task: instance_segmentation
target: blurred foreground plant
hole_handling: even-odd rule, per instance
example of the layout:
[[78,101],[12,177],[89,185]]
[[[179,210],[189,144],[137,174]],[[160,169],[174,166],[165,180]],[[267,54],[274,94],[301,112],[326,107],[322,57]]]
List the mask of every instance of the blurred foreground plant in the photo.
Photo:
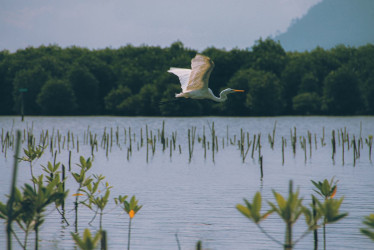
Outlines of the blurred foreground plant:
[[0,218],[7,219],[8,210],[12,209],[12,213],[13,219],[25,234],[23,244],[20,239],[16,234],[14,230],[12,232],[16,239],[23,249],[26,249],[28,236],[30,231],[34,229],[35,235],[35,249],[38,249],[39,237],[39,227],[44,223],[44,213],[48,204],[55,203],[58,207],[65,198],[68,192],[61,192],[57,187],[59,182],[59,178],[55,178],[45,186],[43,183],[43,174],[33,181],[36,186],[35,191],[29,184],[25,184],[23,188],[23,194],[16,188],[12,207],[10,209],[7,205],[0,202]]
[[361,233],[365,235],[374,241],[374,214],[370,214],[369,216],[366,216],[364,221],[363,222],[365,225],[369,227],[370,228],[362,228],[360,229]]
[[84,231],[82,239],[77,232],[75,233],[71,232],[72,237],[79,249],[86,250],[92,250],[96,248],[101,238],[102,232],[101,230],[97,231],[95,235],[93,236],[92,236],[90,231],[87,227]]
[[[299,198],[299,191],[293,192],[293,184],[290,180],[289,187],[289,195],[287,199],[286,199],[280,194],[273,190],[274,197],[277,203],[268,202],[271,207],[271,209],[266,212],[262,214],[261,213],[262,200],[260,192],[257,192],[254,197],[252,203],[248,202],[248,200],[244,199],[245,205],[237,204],[236,208],[245,216],[256,224],[261,231],[268,237],[275,242],[284,247],[284,249],[292,249],[296,243],[304,237],[313,229],[314,225],[309,223],[307,230],[295,241],[292,240],[292,228],[301,215],[307,213],[311,213],[308,209],[302,205],[302,198]],[[270,235],[261,227],[259,223],[270,215],[275,212],[276,212],[286,224],[286,229],[285,242],[283,243],[276,239]],[[307,223],[311,221],[306,220]]]
[[[260,192],[257,192],[254,197],[252,203],[245,199],[244,198],[245,205],[237,204],[236,208],[246,217],[255,223],[258,228],[270,239],[280,245],[285,249],[291,249],[303,238],[308,234],[322,225],[324,228],[324,246],[326,250],[326,239],[325,226],[330,223],[334,223],[348,215],[348,213],[339,213],[340,206],[343,200],[343,197],[338,200],[331,199],[335,196],[337,190],[336,183],[332,179],[329,183],[326,179],[322,182],[312,182],[317,187],[318,191],[314,190],[326,199],[322,202],[312,195],[313,204],[311,206],[312,210],[302,205],[303,199],[299,197],[299,190],[293,191],[293,185],[291,180],[289,184],[289,194],[287,199],[273,189],[273,193],[276,203],[268,202],[271,208],[271,209],[264,213],[261,213],[262,200]],[[285,241],[283,243],[267,233],[260,225],[261,222],[274,212],[283,220],[286,225]],[[307,225],[307,229],[300,235],[298,239],[293,240],[293,225],[297,222],[301,215],[305,216],[305,221]],[[322,218],[322,224],[317,223]],[[317,248],[319,244],[315,244],[315,248]]]

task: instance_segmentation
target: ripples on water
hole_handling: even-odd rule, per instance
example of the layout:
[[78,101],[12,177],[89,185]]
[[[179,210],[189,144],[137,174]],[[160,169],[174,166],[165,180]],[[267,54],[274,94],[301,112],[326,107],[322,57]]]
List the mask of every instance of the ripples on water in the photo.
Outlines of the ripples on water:
[[[266,238],[253,223],[248,220],[236,210],[235,205],[243,202],[243,197],[251,200],[256,191],[261,191],[264,200],[273,201],[272,188],[286,196],[290,179],[299,187],[305,205],[309,203],[313,188],[310,180],[330,179],[334,176],[339,180],[337,197],[345,196],[341,212],[349,212],[349,216],[335,224],[327,225],[327,249],[373,249],[374,244],[359,232],[364,216],[374,213],[373,182],[374,168],[368,157],[368,148],[366,143],[361,150],[361,156],[353,167],[353,151],[345,149],[345,165],[342,165],[341,147],[338,146],[334,164],[331,158],[331,131],[345,128],[350,136],[366,138],[370,134],[374,134],[374,117],[283,117],[261,118],[165,118],[69,117],[62,118],[44,117],[26,117],[25,122],[21,123],[19,117],[0,117],[0,126],[5,131],[31,129],[38,140],[41,130],[58,131],[65,137],[69,131],[80,138],[80,153],[72,149],[73,171],[80,155],[90,157],[90,146],[83,144],[85,131],[89,130],[101,139],[104,129],[109,133],[112,127],[114,133],[118,126],[121,149],[114,145],[107,158],[105,150],[98,147],[92,169],[92,173],[105,175],[108,182],[113,186],[111,197],[114,198],[120,194],[135,195],[143,207],[133,220],[131,244],[131,249],[177,249],[176,233],[183,249],[193,249],[198,240],[202,240],[204,249],[282,249],[278,245]],[[77,188],[72,177],[68,176],[67,184],[70,194],[66,202],[66,216],[71,225],[67,226],[61,222],[61,217],[50,207],[40,233],[41,249],[74,249],[70,234],[74,229],[73,192]],[[170,139],[173,132],[177,132],[177,145],[181,145],[182,154],[176,149],[170,158],[169,148],[162,152],[162,145],[158,142],[155,155],[150,154],[148,164],[146,160],[146,150],[144,146],[138,150],[135,142],[131,157],[127,160],[127,145],[124,145],[124,129],[131,127],[132,133],[136,133],[136,141],[140,142],[140,127],[144,137],[146,124],[157,137],[157,130],[161,129],[165,120],[165,136]],[[109,249],[124,249],[127,244],[127,235],[128,217],[111,201],[104,216],[103,227],[107,231]],[[253,135],[261,133],[261,152],[263,156],[264,179],[260,181],[260,174],[257,150],[252,160],[250,151],[244,164],[237,145],[226,145],[227,133],[232,140],[239,139],[241,129],[253,139]],[[189,164],[187,130],[196,127],[196,139],[202,136],[204,126],[208,141],[213,121],[218,139],[219,148],[213,164],[211,150],[205,159],[201,143],[195,142],[193,156]],[[9,189],[13,163],[12,152],[8,150],[8,156],[0,155],[0,191],[0,200],[4,203]],[[274,213],[262,225],[270,234],[282,242],[284,241],[284,225]],[[91,225],[87,225],[94,214],[82,206],[79,212],[79,232],[89,227],[93,232],[100,226],[97,219]],[[304,152],[300,146],[299,137],[306,137],[309,130],[313,136],[312,158],[307,147],[307,161],[304,160]],[[29,166],[22,162],[19,166],[18,188],[30,179]],[[312,249],[314,244],[311,233],[297,244],[295,249]],[[296,156],[293,156],[289,130],[297,127],[298,142]],[[48,151],[35,165],[35,175],[43,172],[37,166],[53,160],[52,154]],[[303,218],[294,226],[294,239],[306,229]],[[67,166],[68,152],[65,147],[57,156],[57,160]],[[277,120],[274,151],[270,147],[268,136],[272,131]],[[6,248],[5,225],[0,230],[0,249]],[[285,164],[282,165],[281,137],[287,140],[285,151]],[[326,147],[321,147],[320,140],[324,126]],[[317,139],[317,151],[314,144],[314,133]],[[322,249],[322,236],[320,231],[320,246]],[[222,137],[226,147],[222,149]],[[30,234],[31,245],[34,236]],[[263,202],[264,209],[269,207]]]

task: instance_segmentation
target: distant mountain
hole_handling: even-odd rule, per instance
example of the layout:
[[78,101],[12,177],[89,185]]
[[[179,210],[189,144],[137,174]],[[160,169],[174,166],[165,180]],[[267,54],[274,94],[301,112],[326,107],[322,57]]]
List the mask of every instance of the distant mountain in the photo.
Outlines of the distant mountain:
[[343,44],[349,46],[360,46],[369,43],[374,43],[374,0],[325,0],[312,7],[306,15],[300,19],[294,21],[290,26],[286,32],[274,37],[274,40],[279,41],[286,51],[297,51],[312,50],[318,46],[329,49],[339,44]]

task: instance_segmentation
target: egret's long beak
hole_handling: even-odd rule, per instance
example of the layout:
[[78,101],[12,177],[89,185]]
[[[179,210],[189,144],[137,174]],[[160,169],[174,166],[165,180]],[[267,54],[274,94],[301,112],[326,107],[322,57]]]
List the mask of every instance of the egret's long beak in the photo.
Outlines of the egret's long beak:
[[239,90],[233,89],[233,91],[238,92],[244,92],[244,90]]

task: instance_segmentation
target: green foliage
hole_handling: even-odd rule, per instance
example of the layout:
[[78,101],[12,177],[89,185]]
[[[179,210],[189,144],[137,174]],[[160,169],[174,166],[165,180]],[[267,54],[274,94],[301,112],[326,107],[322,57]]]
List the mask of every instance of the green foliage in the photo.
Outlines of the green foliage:
[[104,99],[105,104],[105,108],[110,114],[121,115],[121,105],[124,101],[132,96],[132,94],[131,89],[126,86],[125,88],[123,85],[119,85],[117,89],[112,89]]
[[[223,89],[231,87],[246,89],[246,93],[242,95],[233,95],[224,103],[186,100],[182,103],[159,105],[159,102],[174,99],[174,94],[180,92],[180,86],[177,78],[167,73],[168,67],[178,67],[189,68],[191,59],[198,52],[184,47],[182,42],[178,41],[166,48],[144,46],[136,47],[130,45],[115,49],[90,50],[74,46],[63,49],[55,45],[25,48],[14,53],[0,50],[0,114],[20,114],[22,95],[24,100],[24,114],[29,115],[176,115],[264,115],[325,114],[331,115],[374,114],[374,89],[372,68],[374,67],[374,46],[370,44],[357,48],[341,46],[328,50],[317,48],[309,52],[285,52],[280,43],[269,39],[259,39],[252,48],[243,50],[235,49],[228,51],[212,47],[205,49],[202,53],[212,58],[216,65],[210,77],[210,87],[216,95]],[[27,92],[20,94],[19,88],[28,88]],[[251,69],[253,74],[247,74]]]
[[127,249],[130,250],[131,229],[131,224],[132,220],[137,212],[142,208],[142,205],[138,205],[138,199],[137,201],[135,196],[132,196],[129,203],[127,200],[127,197],[129,196],[121,196],[121,195],[117,198],[115,198],[115,202],[116,204],[121,206],[121,208],[129,215],[130,221],[129,219],[128,236],[128,245]]
[[[260,192],[257,192],[254,197],[252,204],[245,199],[245,205],[237,204],[236,208],[246,217],[255,223],[264,234],[272,240],[281,245],[286,249],[292,249],[294,245],[308,233],[314,228],[315,228],[316,224],[311,217],[312,212],[307,208],[302,205],[303,198],[299,198],[299,191],[294,192],[293,189],[292,181],[290,181],[289,188],[289,195],[287,199],[286,199],[280,194],[274,190],[273,191],[274,196],[276,203],[268,202],[268,203],[272,208],[263,214],[260,213],[262,200]],[[270,235],[260,226],[260,222],[265,219],[274,212],[283,220],[286,225],[285,243],[282,243]],[[305,216],[308,227],[306,231],[295,241],[293,241],[292,232],[292,228],[301,215]]]
[[295,114],[304,115],[315,115],[319,113],[317,112],[320,112],[321,103],[321,99],[318,95],[318,94],[314,92],[313,93],[305,92],[307,93],[302,93],[297,95],[292,99],[293,109],[295,112]]
[[337,182],[339,181],[334,181],[334,178],[333,178],[329,181],[326,179],[325,178],[323,182],[316,182],[312,180],[311,181],[313,184],[317,189],[318,190],[313,190],[325,199],[332,198],[335,196],[337,189]]
[[29,162],[31,178],[34,183],[34,188],[35,190],[35,185],[36,179],[33,173],[33,162],[37,159],[38,159],[43,155],[44,151],[45,148],[41,146],[37,146],[30,144],[28,144],[28,149],[24,149],[24,154],[26,155],[19,160]]
[[90,230],[87,228],[86,228],[83,233],[83,237],[81,238],[78,233],[73,233],[71,232],[72,237],[79,249],[86,250],[92,250],[96,248],[101,238],[101,230],[97,231],[95,235],[93,237],[91,234]]
[[229,85],[237,89],[242,89],[246,90],[245,95],[239,96],[232,98],[231,102],[227,104],[228,108],[235,110],[235,106],[241,105],[245,104],[246,110],[242,110],[241,114],[264,115],[274,115],[281,112],[283,104],[281,99],[282,89],[278,78],[274,73],[251,69],[244,69],[237,72],[230,81]]
[[64,115],[73,114],[77,108],[76,99],[74,93],[69,83],[65,80],[54,79],[50,79],[45,83],[40,92],[37,98],[37,102],[41,109],[43,114],[48,115]]
[[360,229],[361,233],[365,235],[374,241],[374,214],[370,214],[369,216],[365,216],[365,220],[362,222],[368,227],[366,228],[362,228]]
[[337,185],[336,185],[338,181],[334,181],[334,177],[329,181],[325,178],[323,182],[317,182],[310,180],[317,189],[318,190],[313,190],[324,198],[324,203],[320,202],[316,197],[312,195],[313,204],[311,205],[315,213],[312,219],[317,226],[318,220],[322,218],[323,234],[323,239],[324,249],[326,249],[326,225],[331,223],[335,223],[348,215],[348,213],[340,213],[339,211],[341,204],[343,201],[344,197],[341,197],[339,200],[333,199],[337,191]]
[[283,219],[285,223],[290,224],[294,224],[304,212],[304,208],[302,205],[302,198],[299,198],[299,193],[298,189],[295,193],[290,193],[287,199],[287,200],[280,194],[273,190],[273,194],[276,201],[276,203],[269,202],[269,204],[274,212],[275,212]]
[[78,226],[78,205],[83,202],[79,202],[79,197],[84,194],[80,193],[81,192],[85,191],[84,190],[83,188],[89,186],[93,180],[90,176],[87,177],[87,173],[90,168],[92,167],[92,163],[91,158],[90,158],[85,159],[82,155],[79,160],[80,160],[80,164],[76,165],[81,168],[79,172],[72,172],[72,175],[76,182],[77,182],[78,186],[77,190],[75,194],[72,195],[76,197],[75,202],[75,227],[77,232]]
[[[245,199],[244,198],[245,205],[237,204],[236,209],[250,220],[254,222],[263,233],[272,240],[287,249],[291,249],[303,238],[312,231],[317,229],[322,225],[324,229],[324,245],[326,249],[326,237],[325,228],[326,224],[335,223],[348,215],[348,213],[340,213],[339,210],[344,198],[338,200],[332,199],[336,191],[336,182],[332,179],[330,182],[326,180],[319,182],[311,181],[318,190],[314,190],[326,199],[322,203],[312,195],[313,204],[311,206],[312,209],[307,208],[302,203],[304,199],[299,197],[299,190],[293,191],[293,186],[292,181],[290,181],[288,198],[286,198],[274,190],[273,191],[275,202],[268,202],[271,208],[266,213],[261,214],[262,201],[260,192],[257,192],[254,197],[252,203]],[[269,214],[275,213],[283,220],[286,226],[285,241],[286,242],[282,243],[270,235],[260,226],[260,222],[267,218]],[[293,241],[293,226],[303,214],[307,227],[306,231],[297,239]],[[318,224],[320,219],[323,219],[322,224]]]
[[265,71],[270,72],[278,76],[280,76],[286,63],[287,58],[286,53],[279,43],[269,38],[263,41],[262,39],[258,40],[252,49],[253,51],[254,69],[261,70]]
[[86,179],[86,172],[92,167],[92,163],[91,158],[87,158],[87,161],[82,155],[80,158],[80,164],[78,164],[76,165],[80,167],[80,172],[78,173],[73,172],[72,174],[77,183],[81,186],[79,187],[84,187],[88,185],[89,185],[92,180],[93,179]]
[[69,81],[75,96],[77,105],[77,113],[84,115],[92,115],[98,113],[98,103],[97,105],[99,87],[99,83],[95,76],[85,67],[80,65],[73,65],[67,76],[68,80]]
[[361,110],[363,105],[362,100],[362,94],[360,91],[360,83],[358,78],[356,74],[347,66],[343,66],[335,71],[331,71],[327,76],[324,81],[324,86],[323,91],[324,104],[322,108],[329,114],[346,115],[353,115],[358,114],[357,110]]
[[86,200],[81,202],[82,204],[86,206],[91,210],[95,211],[95,215],[93,219],[95,218],[98,211],[99,211],[100,217],[100,230],[102,227],[102,219],[104,211],[105,208],[109,200],[111,185],[110,187],[108,182],[106,182],[102,190],[99,189],[99,186],[104,179],[105,177],[101,175],[93,175],[94,179],[96,179],[88,183],[82,191],[87,195],[87,199]]
[[[36,189],[27,184],[26,182],[21,193],[16,187],[12,210],[13,219],[19,227],[25,233],[24,242],[21,242],[14,231],[12,233],[15,235],[18,242],[23,248],[27,248],[27,241],[30,230],[35,230],[35,249],[37,249],[38,243],[38,235],[39,227],[43,224],[45,215],[44,213],[48,205],[55,203],[56,206],[61,205],[65,198],[67,193],[58,188],[60,181],[57,175],[46,185],[43,184],[43,175],[41,175],[33,181],[36,185]],[[7,205],[0,202],[0,219],[7,219],[8,209],[9,209]]]
[[261,192],[256,192],[252,203],[248,202],[248,200],[244,199],[244,200],[246,206],[239,204],[236,205],[237,210],[243,214],[243,215],[257,224],[258,223],[264,219],[271,213],[274,212],[271,210],[261,215],[260,213],[262,204]]
[[[129,196],[121,196],[121,195],[117,198],[115,198],[115,203],[121,206],[121,207],[129,216],[131,220],[135,215],[142,207],[142,205],[138,205],[138,199],[137,201],[135,196],[132,196],[129,203],[127,200],[127,197]],[[132,211],[134,212],[131,212]]]
[[317,199],[314,198],[317,203],[319,213],[323,216],[323,225],[327,224],[334,223],[347,216],[349,214],[347,213],[339,213],[340,206],[343,201],[344,197],[341,197],[339,200],[335,199],[326,199],[323,204]]
[[34,146],[29,144],[27,149],[24,149],[24,152],[25,156],[20,159],[23,161],[32,162],[37,159],[38,159],[43,155],[44,151],[45,148],[41,146]]
[[25,69],[18,71],[13,80],[13,96],[15,105],[14,108],[15,111],[19,111],[21,107],[21,94],[18,90],[22,88],[26,88],[27,92],[23,94],[24,107],[24,111],[26,114],[35,115],[40,114],[40,108],[37,103],[37,99],[38,95],[41,91],[42,88],[49,78],[49,75],[40,65],[36,64],[33,68],[29,69]]

